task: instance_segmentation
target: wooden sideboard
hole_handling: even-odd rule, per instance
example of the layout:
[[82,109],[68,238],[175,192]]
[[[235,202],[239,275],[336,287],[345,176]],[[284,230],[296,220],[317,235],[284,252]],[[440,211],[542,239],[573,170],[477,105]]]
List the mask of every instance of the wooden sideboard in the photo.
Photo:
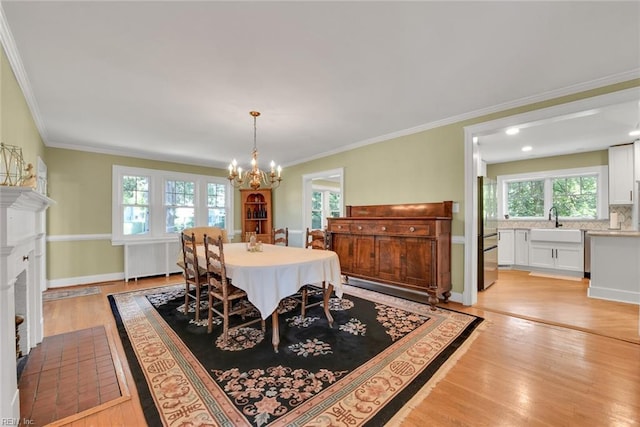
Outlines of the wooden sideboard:
[[435,203],[356,206],[347,206],[347,217],[328,218],[328,240],[330,248],[338,254],[343,275],[380,282],[414,290],[428,292],[429,302],[433,307],[441,296],[446,303],[451,293],[451,237],[452,201]]

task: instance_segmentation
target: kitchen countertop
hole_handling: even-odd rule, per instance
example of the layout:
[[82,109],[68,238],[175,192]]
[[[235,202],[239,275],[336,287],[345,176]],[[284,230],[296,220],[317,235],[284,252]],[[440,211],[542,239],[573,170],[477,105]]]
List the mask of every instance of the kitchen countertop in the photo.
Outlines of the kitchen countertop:
[[640,231],[630,230],[592,230],[588,231],[588,236],[601,237],[640,237]]

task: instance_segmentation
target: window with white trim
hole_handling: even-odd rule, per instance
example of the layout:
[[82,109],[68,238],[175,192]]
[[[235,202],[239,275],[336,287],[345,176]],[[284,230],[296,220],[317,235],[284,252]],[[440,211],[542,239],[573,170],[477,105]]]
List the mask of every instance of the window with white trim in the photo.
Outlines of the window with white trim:
[[122,177],[122,183],[121,200],[122,206],[120,213],[123,219],[123,226],[121,231],[123,235],[141,235],[149,232],[149,176],[138,176],[126,175]]
[[224,184],[216,183],[208,183],[207,188],[208,226],[214,226],[222,228],[225,228],[226,218],[227,218],[226,205],[226,196],[228,183],[226,181]]
[[227,230],[228,236],[233,237],[233,192],[227,179],[223,177],[208,176],[114,165],[112,189],[113,196],[112,217],[112,238],[114,244],[121,244],[128,241],[140,241],[172,238],[183,229],[195,226],[216,226]]
[[576,219],[589,220],[602,219],[608,217],[608,166],[595,166],[593,167],[548,171],[522,174],[498,176],[499,216],[508,215],[512,219],[539,220],[548,218],[548,213],[553,205],[557,208],[558,216],[563,219]]
[[179,232],[187,228],[195,227],[195,181],[170,180],[166,180],[164,193],[165,199],[165,207],[166,229],[167,233]]
[[327,225],[326,217],[339,217],[341,203],[340,192],[332,189],[320,189],[313,187],[311,204],[312,202],[311,216],[313,229],[325,228]]

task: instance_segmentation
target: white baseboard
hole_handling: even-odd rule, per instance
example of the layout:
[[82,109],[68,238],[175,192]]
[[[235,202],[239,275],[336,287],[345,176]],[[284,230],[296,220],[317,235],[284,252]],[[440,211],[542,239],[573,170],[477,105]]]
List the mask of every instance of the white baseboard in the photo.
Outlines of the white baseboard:
[[119,273],[113,273],[98,275],[84,276],[50,280],[47,281],[47,289],[63,287],[75,286],[98,283],[122,280],[124,280],[124,271]]
[[449,296],[449,301],[455,302],[458,303],[463,304],[463,294],[461,293],[456,292],[452,292],[450,298]]
[[588,296],[592,298],[602,299],[612,301],[635,304],[640,305],[640,293],[608,288],[601,288],[589,286],[588,291]]

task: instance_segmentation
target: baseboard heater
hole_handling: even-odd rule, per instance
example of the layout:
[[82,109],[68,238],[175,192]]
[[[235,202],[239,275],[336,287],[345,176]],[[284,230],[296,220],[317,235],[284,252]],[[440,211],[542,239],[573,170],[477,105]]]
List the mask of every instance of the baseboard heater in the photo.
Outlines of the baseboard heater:
[[181,272],[181,268],[176,264],[180,250],[180,243],[177,241],[163,241],[159,242],[146,242],[124,243],[124,269],[125,281],[127,282],[131,279],[135,279],[152,276],[163,275],[167,276],[173,273]]

